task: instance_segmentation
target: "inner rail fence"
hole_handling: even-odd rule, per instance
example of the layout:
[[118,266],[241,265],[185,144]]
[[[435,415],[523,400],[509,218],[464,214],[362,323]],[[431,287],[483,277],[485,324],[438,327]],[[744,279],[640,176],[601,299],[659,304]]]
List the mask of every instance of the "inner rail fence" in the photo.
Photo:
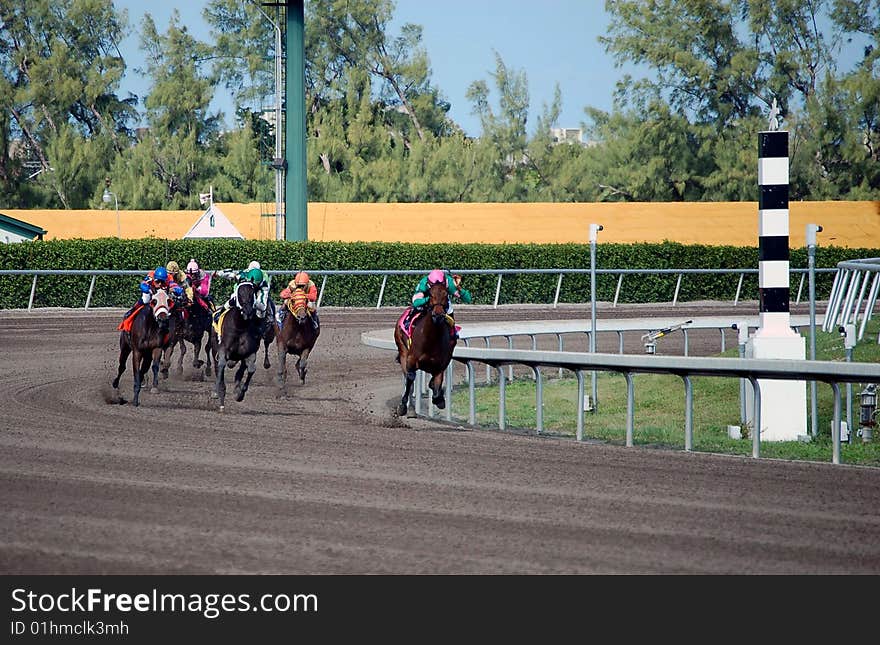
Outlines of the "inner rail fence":
[[[480,348],[457,346],[452,359],[466,367],[469,401],[469,425],[476,426],[476,387],[475,364],[484,364],[497,372],[499,393],[498,429],[506,429],[506,368],[517,364],[531,369],[535,380],[536,432],[543,432],[543,377],[541,367],[573,372],[577,380],[577,403],[576,439],[583,441],[585,376],[588,372],[603,371],[623,374],[627,389],[626,446],[632,447],[634,436],[634,373],[673,374],[682,379],[685,391],[685,418],[684,449],[692,452],[694,441],[692,376],[730,377],[747,380],[751,384],[753,407],[752,457],[759,458],[761,443],[761,379],[825,382],[833,389],[832,464],[841,464],[841,408],[840,383],[880,382],[880,365],[867,363],[842,363],[834,361],[810,361],[775,359],[694,357],[669,357],[634,355],[622,355],[582,352]],[[395,343],[388,332],[362,333],[362,342],[369,346],[396,351]],[[451,362],[444,379],[447,402],[446,411],[447,419],[451,421],[453,370]],[[421,393],[424,388],[424,375],[419,370],[413,394],[417,415],[421,412]],[[565,333],[572,330],[546,328],[542,333]],[[428,417],[433,417],[435,413],[433,405],[426,400]],[[470,333],[478,338],[484,334],[472,324]]]
[[[666,293],[671,291],[671,305],[679,304],[685,278],[713,276],[732,279],[720,289],[728,291],[724,299],[717,297],[718,285],[704,286],[706,293],[700,292],[700,284],[687,291],[691,300],[727,300],[731,295],[734,307],[740,302],[746,277],[754,278],[754,285],[749,286],[757,296],[757,269],[595,269],[523,269],[465,269],[453,271],[463,276],[471,276],[477,283],[466,281],[465,285],[474,293],[476,304],[490,304],[497,308],[500,304],[552,304],[553,309],[559,307],[564,277],[579,282],[571,289],[567,302],[577,304],[589,303],[595,298],[590,292],[590,283],[584,277],[605,276],[616,277],[612,302],[613,307],[617,307],[622,294],[633,296],[629,301],[644,302],[670,302],[662,299],[644,300],[638,296],[645,280],[625,281],[625,277],[646,276],[666,281],[670,289],[660,289]],[[21,308],[26,297],[29,312],[36,306],[70,306],[76,299],[76,290],[82,289],[83,310],[93,307],[98,279],[108,283],[113,279],[142,278],[149,270],[92,270],[0,269],[0,308]],[[426,274],[429,270],[316,270],[307,270],[314,279],[320,278],[318,304],[332,306],[399,306],[407,304],[416,279]],[[116,288],[102,294],[102,306],[128,307],[138,294],[134,283],[129,289],[116,283]],[[791,268],[789,274],[799,282],[794,303],[800,303],[809,269]],[[273,281],[292,278],[299,270],[266,270]],[[29,288],[25,285],[4,289],[4,280],[31,277]],[[816,268],[815,274],[837,273],[832,288],[832,296],[840,278],[840,268]],[[506,294],[502,303],[502,286],[505,278],[519,286]],[[38,299],[39,278],[55,280]],[[533,278],[541,284],[522,287],[522,280]],[[217,294],[219,285],[214,281],[211,292]],[[604,290],[611,291],[599,285],[595,299]],[[351,278],[363,278],[354,287]],[[372,288],[375,295],[373,300],[367,297]],[[876,279],[871,291],[876,298]],[[341,287],[333,289],[333,278]],[[490,299],[485,295],[493,291],[495,296]],[[88,290],[82,278],[88,278]],[[846,285],[855,283],[847,278]],[[517,294],[523,294],[518,298],[510,299]]]
[[871,318],[880,286],[880,258],[857,259],[838,263],[822,325],[822,331],[832,332],[836,326],[845,326],[851,324],[857,327],[857,340],[863,339],[867,323]]

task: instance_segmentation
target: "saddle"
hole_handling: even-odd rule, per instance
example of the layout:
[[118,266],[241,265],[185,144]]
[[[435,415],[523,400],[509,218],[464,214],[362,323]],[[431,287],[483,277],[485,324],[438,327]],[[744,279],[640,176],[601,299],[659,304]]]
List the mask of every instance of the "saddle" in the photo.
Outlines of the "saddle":
[[[417,320],[426,313],[422,310],[418,310],[409,322],[406,322],[408,315],[413,308],[412,307],[408,307],[399,318],[398,325],[405,335],[409,344],[411,342],[412,336],[412,328],[416,320]],[[448,324],[453,335],[457,334],[461,327],[455,324],[454,318],[447,313],[445,317],[447,324]]]

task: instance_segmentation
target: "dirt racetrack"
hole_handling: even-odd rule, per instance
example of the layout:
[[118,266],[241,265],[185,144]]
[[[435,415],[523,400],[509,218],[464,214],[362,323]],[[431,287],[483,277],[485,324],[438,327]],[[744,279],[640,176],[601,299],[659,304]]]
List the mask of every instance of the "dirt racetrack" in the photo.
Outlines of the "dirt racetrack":
[[[209,395],[211,383],[195,380],[188,363],[181,377],[172,372],[157,395],[142,391],[140,408],[114,403],[110,382],[116,368],[119,311],[0,311],[0,497],[0,573],[356,573],[723,573],[736,574],[821,573],[880,574],[880,469],[776,461],[586,443],[391,417],[391,405],[402,380],[391,353],[361,345],[360,333],[392,325],[398,310],[325,310],[306,385],[291,377],[289,399],[277,399],[273,371],[260,367],[242,404],[229,398],[223,414]],[[534,317],[534,309],[460,310],[459,321]],[[691,355],[718,351],[718,332],[691,335]],[[589,311],[567,309],[539,317],[589,317]],[[130,363],[119,389],[131,400]],[[694,311],[676,307],[685,318]]]

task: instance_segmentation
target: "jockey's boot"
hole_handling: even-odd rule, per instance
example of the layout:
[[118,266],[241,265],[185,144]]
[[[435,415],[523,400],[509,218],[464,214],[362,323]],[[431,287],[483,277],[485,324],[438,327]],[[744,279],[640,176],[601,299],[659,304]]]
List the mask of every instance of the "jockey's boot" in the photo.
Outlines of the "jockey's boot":
[[415,316],[417,311],[416,307],[410,307],[403,322],[403,326],[405,330],[409,331],[410,327]]

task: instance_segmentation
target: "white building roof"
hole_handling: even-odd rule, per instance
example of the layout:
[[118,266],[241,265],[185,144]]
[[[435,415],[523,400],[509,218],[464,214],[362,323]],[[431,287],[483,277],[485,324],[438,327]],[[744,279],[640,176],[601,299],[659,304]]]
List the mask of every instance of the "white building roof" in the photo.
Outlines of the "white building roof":
[[184,239],[199,238],[227,238],[244,239],[242,235],[216,205],[212,204],[198,219],[183,237]]

